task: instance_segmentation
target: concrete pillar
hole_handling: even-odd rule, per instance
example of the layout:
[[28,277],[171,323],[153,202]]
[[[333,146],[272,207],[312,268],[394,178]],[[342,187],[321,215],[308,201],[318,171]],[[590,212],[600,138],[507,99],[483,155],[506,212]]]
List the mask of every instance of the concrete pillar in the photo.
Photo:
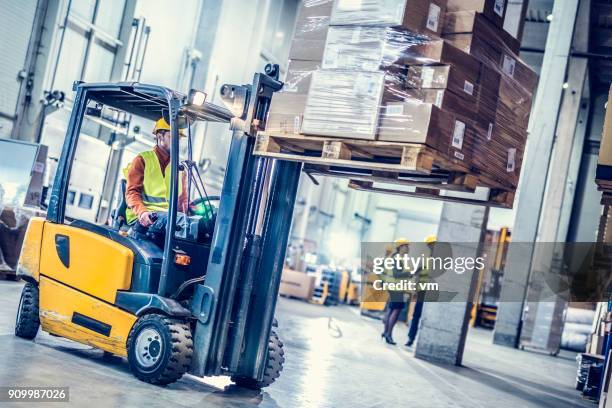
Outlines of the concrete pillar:
[[[536,241],[549,170],[563,91],[573,36],[573,30],[576,20],[579,2],[575,0],[562,0],[554,3],[553,16],[548,35],[537,94],[529,125],[530,135],[527,146],[519,188],[518,207],[512,238],[513,242],[531,243]],[[519,245],[511,246],[508,252],[494,335],[494,343],[515,348],[519,343],[521,320],[523,311],[523,302],[516,299],[524,299],[528,285],[533,248],[529,246]]]
[[[451,302],[425,302],[416,345],[416,357],[425,360],[447,364],[461,365],[468,326],[473,297],[477,285],[478,273],[469,270],[462,274],[458,274],[453,271],[448,271],[435,279],[439,284],[440,291],[456,292],[455,301]],[[476,257],[484,237],[488,216],[488,207],[477,206],[465,204],[444,203],[438,230],[438,243],[452,243],[452,257]],[[448,256],[438,250],[445,251],[444,244],[439,248],[435,248],[433,256]]]

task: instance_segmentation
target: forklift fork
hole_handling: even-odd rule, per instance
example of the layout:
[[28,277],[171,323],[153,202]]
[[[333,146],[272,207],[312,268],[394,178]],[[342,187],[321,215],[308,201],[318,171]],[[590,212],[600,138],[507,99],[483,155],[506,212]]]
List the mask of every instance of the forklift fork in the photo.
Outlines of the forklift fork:
[[263,378],[267,360],[268,346],[280,280],[301,167],[300,163],[279,161],[253,156],[256,132],[264,129],[267,113],[273,93],[281,89],[282,83],[278,81],[278,66],[268,66],[265,74],[256,74],[252,84],[240,86],[223,85],[221,94],[229,108],[237,116],[232,121],[233,133],[219,211],[205,281],[196,287],[192,305],[192,314],[197,317],[194,339],[194,353],[191,370],[193,374],[200,376],[227,374],[259,380]]

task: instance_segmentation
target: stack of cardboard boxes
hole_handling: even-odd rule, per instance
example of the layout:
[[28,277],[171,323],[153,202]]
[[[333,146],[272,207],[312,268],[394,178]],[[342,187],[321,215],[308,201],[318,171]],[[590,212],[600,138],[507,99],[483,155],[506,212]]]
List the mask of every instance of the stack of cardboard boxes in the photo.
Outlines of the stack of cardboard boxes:
[[426,144],[435,150],[440,157],[471,171],[487,174],[487,178],[510,188],[516,187],[525,142],[532,95],[538,77],[517,57],[519,42],[502,29],[506,2],[496,0],[306,0],[301,7],[292,44],[285,88],[273,98],[267,125],[268,132]]

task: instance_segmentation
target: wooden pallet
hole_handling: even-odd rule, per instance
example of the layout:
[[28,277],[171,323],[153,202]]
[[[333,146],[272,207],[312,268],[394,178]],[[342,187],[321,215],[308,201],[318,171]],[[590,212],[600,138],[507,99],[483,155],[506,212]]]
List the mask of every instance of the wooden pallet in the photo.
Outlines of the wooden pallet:
[[364,140],[323,138],[311,136],[259,133],[255,144],[254,155],[327,166],[335,166],[365,169],[383,172],[411,172],[421,174],[431,174],[433,170],[442,169],[448,171],[462,172],[466,173],[470,171],[464,164],[451,162],[426,145]]

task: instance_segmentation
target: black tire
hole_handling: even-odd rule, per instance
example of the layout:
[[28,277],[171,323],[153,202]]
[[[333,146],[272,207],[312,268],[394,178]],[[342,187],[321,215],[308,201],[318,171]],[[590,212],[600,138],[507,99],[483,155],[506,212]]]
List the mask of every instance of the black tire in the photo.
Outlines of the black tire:
[[260,382],[252,378],[243,376],[232,376],[231,379],[237,386],[257,390],[264,388],[272,384],[280,375],[283,369],[283,365],[285,361],[283,344],[276,333],[273,330],[270,335],[268,346],[268,359],[263,378]]
[[16,318],[15,335],[22,338],[31,340],[36,337],[40,325],[39,314],[39,291],[37,286],[33,283],[27,282],[23,287],[17,314]]
[[[183,321],[157,314],[151,314],[141,317],[134,325],[127,340],[128,360],[132,373],[142,381],[157,385],[167,385],[178,380],[190,369],[193,351],[193,344],[192,335],[189,324]],[[139,355],[137,350],[141,351]]]

